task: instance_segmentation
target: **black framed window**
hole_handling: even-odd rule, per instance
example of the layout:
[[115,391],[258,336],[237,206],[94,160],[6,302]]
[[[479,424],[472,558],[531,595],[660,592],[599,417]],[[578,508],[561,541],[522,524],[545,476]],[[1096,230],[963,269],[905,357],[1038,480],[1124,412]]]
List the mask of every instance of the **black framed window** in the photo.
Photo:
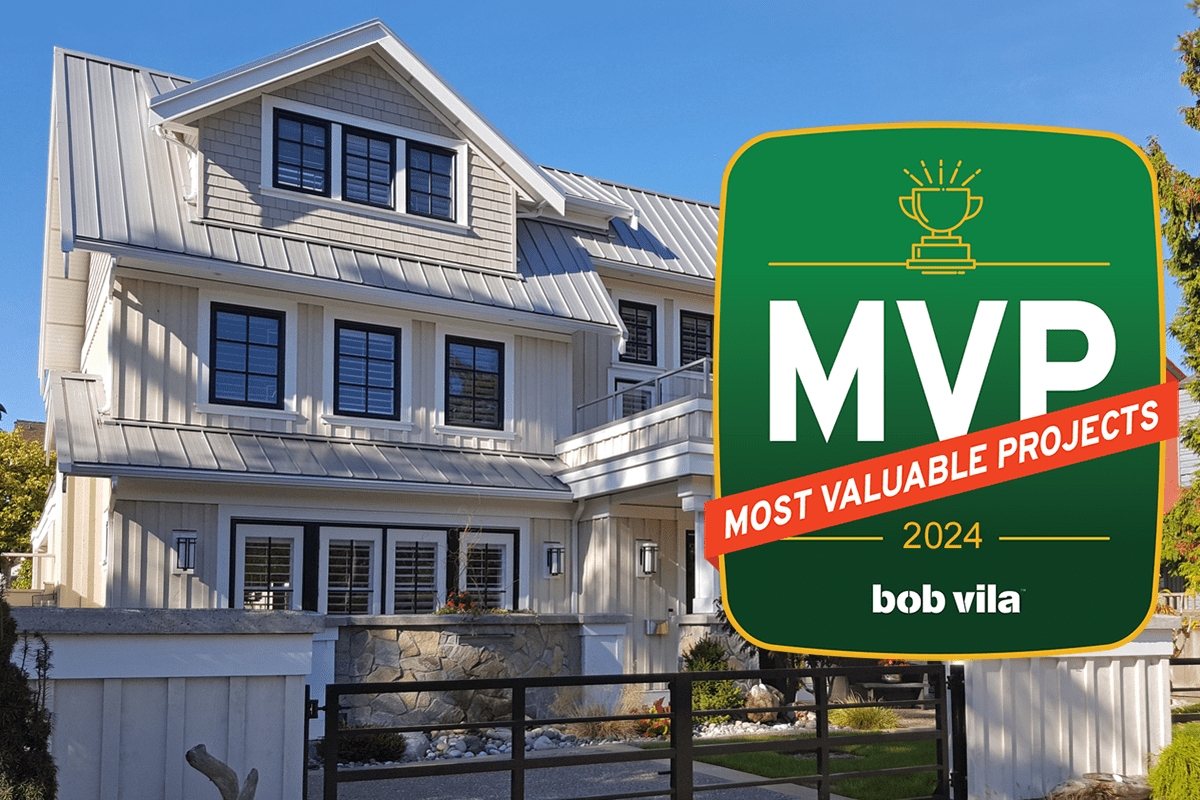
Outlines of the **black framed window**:
[[277,110],[274,119],[274,186],[324,196],[330,196],[330,124],[319,119]]
[[657,364],[656,341],[656,306],[621,300],[619,304],[619,312],[628,332],[628,337],[624,353],[620,357],[620,361],[652,365]]
[[407,210],[411,213],[454,221],[454,184],[455,152],[409,141],[407,145],[407,187],[408,191]]
[[335,391],[334,400],[335,414],[393,419],[400,417],[399,353],[401,332],[395,329],[338,321],[335,326]]
[[506,548],[505,544],[484,543],[470,545],[465,555],[465,589],[473,595],[477,604],[490,609],[503,608],[505,604],[505,584]]
[[214,403],[276,408],[283,408],[284,342],[284,327],[285,315],[281,312],[213,303],[211,310],[211,360],[209,400]]
[[453,337],[446,337],[445,424],[502,430],[504,424],[503,385],[504,345],[500,343]]
[[680,367],[703,358],[711,358],[713,354],[713,315],[685,311],[680,312]]
[[395,140],[389,137],[354,128],[343,128],[343,198],[350,201],[386,208],[393,208],[393,188]]

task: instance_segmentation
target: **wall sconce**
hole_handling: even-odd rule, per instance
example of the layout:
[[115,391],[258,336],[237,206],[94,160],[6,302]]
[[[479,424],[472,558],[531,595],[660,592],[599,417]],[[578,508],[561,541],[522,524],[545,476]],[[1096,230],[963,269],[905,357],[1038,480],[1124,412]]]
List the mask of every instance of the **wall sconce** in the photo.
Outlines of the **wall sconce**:
[[651,541],[640,541],[637,543],[638,575],[642,577],[657,574],[659,566],[659,545]]
[[196,559],[197,533],[193,531],[174,531],[175,545],[175,564],[173,570],[174,574],[190,573],[194,571]]
[[561,543],[555,542],[550,542],[545,545],[546,563],[546,576],[549,577],[559,576],[563,574],[565,569],[565,548]]

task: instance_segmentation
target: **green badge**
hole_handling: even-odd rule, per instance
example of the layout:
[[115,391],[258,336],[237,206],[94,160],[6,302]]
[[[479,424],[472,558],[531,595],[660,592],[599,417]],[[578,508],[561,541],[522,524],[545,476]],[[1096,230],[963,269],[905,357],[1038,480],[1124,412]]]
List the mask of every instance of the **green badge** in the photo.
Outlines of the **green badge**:
[[841,655],[951,658],[1058,653],[1109,648],[1131,639],[1147,622],[1156,601],[1165,444],[1177,422],[1165,373],[1161,252],[1155,179],[1147,159],[1125,139],[1105,133],[1015,126],[933,123],[808,130],[764,135],[745,146],[728,166],[723,193],[718,263],[716,432],[718,498],[705,511],[706,556],[720,559],[726,611],[745,636],[768,648]]

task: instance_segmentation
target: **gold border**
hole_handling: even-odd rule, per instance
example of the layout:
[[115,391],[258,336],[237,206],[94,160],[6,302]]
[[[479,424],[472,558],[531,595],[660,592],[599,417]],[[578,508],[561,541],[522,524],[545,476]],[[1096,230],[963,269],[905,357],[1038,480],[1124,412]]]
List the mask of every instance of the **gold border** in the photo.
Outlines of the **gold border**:
[[[1107,138],[1122,143],[1137,154],[1147,169],[1153,196],[1153,223],[1156,237],[1160,356],[1160,385],[1166,382],[1165,315],[1162,240],[1160,225],[1160,200],[1157,188],[1157,174],[1145,153],[1125,137],[1109,132],[1048,126],[966,122],[908,122],[819,127],[770,132],[755,137],[738,149],[727,165],[723,175],[720,205],[716,270],[714,365],[714,498],[721,498],[720,459],[720,414],[719,399],[721,327],[720,318],[723,247],[728,180],[733,167],[741,156],[755,144],[769,139],[821,133],[905,129],[972,129],[1032,131]],[[1149,608],[1141,623],[1127,636],[1111,644],[1059,649],[988,653],[904,653],[818,649],[769,644],[749,635],[737,621],[728,602],[724,555],[720,555],[721,600],[728,620],[743,638],[759,647],[777,651],[866,658],[908,658],[924,660],[965,660],[1047,656],[1103,651],[1117,648],[1131,641],[1139,635],[1153,616],[1158,600],[1158,574],[1153,575]],[[1161,560],[1162,529],[1165,483],[1165,460],[1167,441],[1159,442],[1159,483],[1155,554],[1155,564]]]

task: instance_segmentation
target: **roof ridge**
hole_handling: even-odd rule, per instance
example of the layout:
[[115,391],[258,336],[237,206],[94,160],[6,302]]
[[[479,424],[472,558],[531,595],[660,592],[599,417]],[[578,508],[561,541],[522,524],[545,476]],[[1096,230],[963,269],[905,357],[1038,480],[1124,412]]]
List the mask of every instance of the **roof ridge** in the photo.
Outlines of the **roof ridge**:
[[130,63],[67,48],[56,46],[54,50],[56,56],[71,56],[130,70],[154,74],[194,84],[194,79],[164,70],[149,67]]

